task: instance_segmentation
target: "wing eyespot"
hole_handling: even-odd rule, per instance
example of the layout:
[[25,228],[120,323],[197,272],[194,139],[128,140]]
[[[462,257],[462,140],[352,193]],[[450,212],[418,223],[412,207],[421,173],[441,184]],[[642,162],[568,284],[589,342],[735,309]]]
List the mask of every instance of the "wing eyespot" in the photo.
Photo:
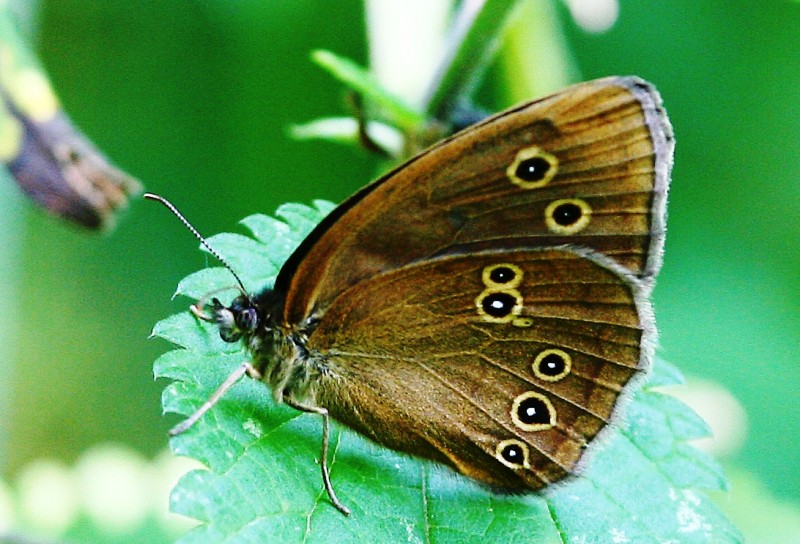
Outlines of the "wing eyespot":
[[496,448],[495,457],[503,464],[511,469],[530,468],[529,459],[529,453],[528,446],[523,442],[517,439],[508,439],[500,442]]
[[549,429],[555,426],[556,422],[556,412],[552,404],[548,398],[540,393],[529,391],[520,395],[514,399],[510,413],[513,422],[519,429],[529,432],[545,430]]
[[548,382],[556,382],[561,380],[570,374],[572,363],[571,356],[565,351],[558,349],[547,349],[540,352],[535,358],[532,364],[532,369],[535,376],[539,379]]
[[574,234],[582,230],[589,224],[592,212],[592,210],[588,203],[581,199],[574,198],[572,199],[560,199],[552,202],[545,208],[545,221],[548,228],[551,232],[561,235],[569,235]]
[[522,297],[518,291],[514,289],[496,290],[486,289],[477,296],[475,302],[479,315],[486,321],[496,323],[504,323],[511,322],[518,317],[522,310]]
[[478,312],[484,321],[495,323],[510,323],[519,327],[528,327],[533,323],[529,318],[519,317],[523,307],[523,300],[521,294],[515,288],[519,286],[523,278],[524,274],[520,267],[511,263],[498,263],[484,267],[481,274],[481,279],[486,288],[476,297],[475,302]]
[[536,146],[521,149],[517,154],[513,162],[507,167],[506,174],[512,183],[523,189],[530,189],[539,188],[547,184],[556,174],[558,170],[558,159],[553,155],[545,152]]
[[519,266],[509,263],[501,263],[490,265],[484,268],[482,274],[482,280],[486,287],[496,289],[511,289],[515,288],[521,283],[523,276],[523,271]]
[[531,317],[517,317],[512,320],[511,323],[514,326],[520,328],[527,328],[532,326],[534,321]]

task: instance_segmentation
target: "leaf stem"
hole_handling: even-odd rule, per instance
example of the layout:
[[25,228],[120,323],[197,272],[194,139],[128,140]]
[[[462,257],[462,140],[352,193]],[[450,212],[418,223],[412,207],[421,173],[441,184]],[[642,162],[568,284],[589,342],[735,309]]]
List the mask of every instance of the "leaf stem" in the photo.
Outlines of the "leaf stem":
[[445,121],[450,119],[460,100],[472,92],[492,60],[501,42],[501,38],[508,22],[521,0],[465,0],[456,16],[447,41],[447,49],[441,64],[430,84],[425,103],[425,111],[431,117]]

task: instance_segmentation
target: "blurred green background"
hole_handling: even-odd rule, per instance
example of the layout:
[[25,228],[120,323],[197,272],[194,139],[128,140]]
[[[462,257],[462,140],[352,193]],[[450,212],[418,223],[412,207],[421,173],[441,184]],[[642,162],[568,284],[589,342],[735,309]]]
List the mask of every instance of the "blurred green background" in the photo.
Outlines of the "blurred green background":
[[[728,389],[745,408],[748,422],[745,445],[724,459],[726,466],[759,479],[775,497],[800,502],[800,200],[800,3],[791,1],[650,0],[621,2],[617,23],[604,33],[589,33],[575,22],[565,2],[551,3],[579,79],[589,79],[611,74],[637,74],[657,84],[671,117],[677,138],[665,265],[654,296],[663,356],[692,376],[712,380]],[[71,118],[114,162],[143,181],[147,189],[170,197],[205,235],[236,228],[236,221],[255,212],[272,213],[282,202],[340,201],[374,177],[377,162],[365,152],[328,143],[291,141],[288,126],[323,116],[346,114],[341,86],[308,60],[311,49],[326,48],[367,65],[363,4],[356,0],[305,0],[217,0],[130,2],[51,0],[28,4],[21,22]],[[169,300],[179,279],[209,262],[192,237],[162,207],[136,200],[111,236],[88,236],[33,208],[3,179],[2,256],[4,291],[0,315],[0,396],[0,477],[11,482],[25,465],[44,456],[72,463],[91,445],[116,441],[152,458],[165,447],[171,419],[160,415],[160,384],[152,381],[151,364],[167,346],[147,337],[155,321],[186,307],[186,300]],[[495,82],[480,94],[487,107],[508,107],[503,83]]]

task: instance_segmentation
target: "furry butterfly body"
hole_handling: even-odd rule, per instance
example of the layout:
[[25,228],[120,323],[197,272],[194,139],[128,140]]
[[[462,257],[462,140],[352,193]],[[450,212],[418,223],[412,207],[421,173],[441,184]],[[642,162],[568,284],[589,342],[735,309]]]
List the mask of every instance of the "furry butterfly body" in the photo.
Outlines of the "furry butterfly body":
[[323,474],[331,500],[344,511],[330,487],[325,464],[327,414],[382,445],[443,463],[496,489],[511,491],[539,490],[577,471],[589,444],[607,427],[630,383],[647,369],[656,339],[648,296],[661,263],[667,191],[673,151],[672,131],[656,91],[643,80],[626,76],[584,83],[496,115],[441,142],[365,188],[334,210],[306,239],[282,268],[274,286],[254,296],[241,295],[228,307],[214,300],[210,316],[197,308],[197,315],[218,322],[223,339],[244,342],[254,359],[246,371],[269,385],[277,401],[324,416]]

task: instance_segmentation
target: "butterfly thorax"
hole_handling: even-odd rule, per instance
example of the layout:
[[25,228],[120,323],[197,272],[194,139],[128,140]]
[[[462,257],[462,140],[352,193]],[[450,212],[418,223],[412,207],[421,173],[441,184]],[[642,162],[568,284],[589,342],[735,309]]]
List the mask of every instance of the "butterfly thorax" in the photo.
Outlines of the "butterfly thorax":
[[301,404],[312,403],[317,383],[326,372],[323,359],[307,348],[308,335],[311,331],[311,323],[304,326],[289,326],[280,322],[280,299],[274,291],[268,289],[255,296],[240,295],[227,307],[214,298],[212,305],[214,320],[218,325],[221,338],[227,342],[236,342],[241,340],[252,357],[252,365],[272,391],[276,402],[290,401]]

